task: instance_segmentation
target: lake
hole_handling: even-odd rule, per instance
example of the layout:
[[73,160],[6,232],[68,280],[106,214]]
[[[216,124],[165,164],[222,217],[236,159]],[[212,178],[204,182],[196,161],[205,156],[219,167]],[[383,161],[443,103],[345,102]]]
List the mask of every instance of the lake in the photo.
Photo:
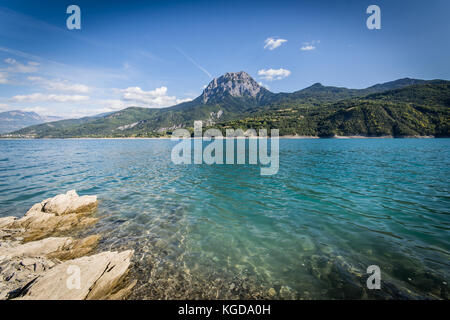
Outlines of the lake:
[[[80,195],[97,194],[100,201],[96,215],[101,218],[95,225],[81,232],[80,236],[98,233],[103,235],[98,250],[135,249],[130,277],[139,280],[130,298],[138,299],[197,298],[213,299],[246,298],[315,299],[448,298],[448,285],[450,266],[450,139],[280,139],[279,173],[272,176],[261,176],[259,165],[174,165],[169,157],[176,142],[158,139],[81,139],[76,140],[0,140],[0,216],[22,216],[35,203],[74,188]],[[381,290],[370,290],[366,288],[367,268],[375,264],[381,269]]]

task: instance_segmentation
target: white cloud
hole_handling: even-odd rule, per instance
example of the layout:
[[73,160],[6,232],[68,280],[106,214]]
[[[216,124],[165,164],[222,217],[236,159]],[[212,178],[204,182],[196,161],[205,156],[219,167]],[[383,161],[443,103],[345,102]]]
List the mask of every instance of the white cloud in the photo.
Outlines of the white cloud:
[[70,83],[69,81],[65,80],[58,80],[60,79],[51,80],[45,79],[41,77],[28,77],[28,80],[35,82],[41,85],[47,89],[49,90],[56,91],[61,91],[79,93],[87,93],[91,90],[88,86],[81,84]]
[[38,71],[38,69],[39,63],[30,61],[25,65],[19,62],[12,58],[8,58],[3,61],[10,65],[11,66],[7,68],[8,71],[18,73],[32,73]]
[[0,84],[5,84],[9,83],[9,81],[7,77],[8,77],[8,74],[4,72],[0,72]]
[[300,48],[300,50],[305,51],[309,51],[314,50],[316,49],[316,45],[320,43],[320,40],[314,40],[310,42],[306,42],[302,44],[304,45]]
[[263,79],[268,81],[279,80],[283,79],[289,76],[291,72],[288,70],[281,68],[279,69],[266,69],[268,70],[263,69],[258,71],[258,75]]
[[307,51],[314,50],[316,47],[312,45],[305,45],[301,47],[302,52],[303,51]]
[[277,39],[270,37],[265,40],[265,44],[264,48],[268,48],[269,50],[273,50],[280,46],[285,42],[287,42],[287,40],[285,39]]
[[126,101],[132,101],[139,105],[143,105],[147,107],[155,108],[159,108],[171,106],[183,102],[190,101],[190,99],[178,99],[174,96],[167,96],[167,87],[163,86],[150,91],[145,91],[138,87],[131,87],[121,90],[122,94],[122,99]]
[[32,103],[39,102],[55,102],[59,103],[74,102],[80,102],[89,100],[90,98],[89,96],[81,95],[67,95],[49,94],[36,93],[28,95],[17,95],[12,97],[9,101],[16,102],[28,102]]
[[178,104],[191,101],[194,100],[190,98],[186,98],[184,99],[176,99],[176,104]]

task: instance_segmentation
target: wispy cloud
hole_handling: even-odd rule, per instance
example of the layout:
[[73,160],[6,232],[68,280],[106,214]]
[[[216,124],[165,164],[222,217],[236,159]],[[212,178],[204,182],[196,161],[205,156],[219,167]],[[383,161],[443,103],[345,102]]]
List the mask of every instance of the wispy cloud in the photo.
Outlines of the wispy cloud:
[[283,79],[287,77],[291,74],[291,71],[281,68],[279,69],[263,69],[258,71],[258,75],[260,78],[268,81],[279,80]]
[[315,50],[317,45],[320,43],[320,40],[314,40],[310,42],[304,42],[300,50],[304,51],[308,51]]
[[136,51],[132,51],[132,53],[142,57],[149,60],[159,62],[163,61],[161,58],[150,52],[143,50],[134,50]]
[[26,64],[23,64],[12,58],[8,58],[3,61],[9,65],[10,66],[6,69],[8,72],[19,73],[33,73],[38,71],[38,66],[40,65],[38,62],[30,61]]
[[35,93],[27,95],[17,95],[10,98],[10,102],[26,102],[30,103],[43,102],[54,102],[58,103],[75,102],[86,101],[90,99],[90,96],[78,95],[66,95],[52,94]]
[[8,84],[10,82],[8,78],[8,74],[4,72],[0,72],[0,84]]
[[182,50],[179,48],[175,46],[175,49],[179,52],[187,59],[199,69],[203,72],[210,78],[212,79],[213,78],[211,74],[203,67],[200,65],[193,59],[189,56]]
[[[38,71],[40,63],[33,61],[29,61],[25,63],[22,63],[13,58],[10,57],[3,60],[3,62],[6,64],[0,68],[0,84],[12,84],[17,82],[17,78],[22,78],[26,74],[39,72]],[[0,49],[1,52],[1,46]]]
[[266,49],[273,50],[280,46],[287,41],[286,39],[282,39],[280,38],[276,39],[272,37],[265,39],[265,44],[264,48]]
[[0,51],[3,52],[17,56],[25,59],[32,60],[38,60],[38,61],[42,59],[41,57],[31,54],[18,50],[13,49],[6,47],[0,46]]
[[67,80],[58,79],[52,80],[47,79],[40,77],[35,77],[30,76],[27,79],[40,85],[48,90],[57,91],[71,92],[78,93],[82,93],[84,94],[90,92],[90,87],[82,84],[72,83]]
[[32,61],[37,67],[36,60],[41,68],[41,73],[55,77],[61,77],[63,73],[64,78],[71,79],[74,81],[81,81],[78,79],[85,79],[89,80],[98,79],[101,81],[116,80],[122,80],[127,79],[127,75],[122,70],[98,68],[88,68],[66,64],[26,52],[6,47],[0,46],[0,52],[8,53],[20,58]]

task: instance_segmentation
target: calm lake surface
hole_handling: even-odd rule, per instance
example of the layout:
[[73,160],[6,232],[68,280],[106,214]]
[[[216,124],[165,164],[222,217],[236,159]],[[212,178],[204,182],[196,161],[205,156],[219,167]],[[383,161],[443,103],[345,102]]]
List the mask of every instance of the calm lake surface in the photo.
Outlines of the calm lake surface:
[[[98,222],[80,235],[99,233],[103,235],[98,251],[135,249],[130,277],[139,279],[131,298],[142,299],[189,298],[221,298],[332,299],[399,298],[448,298],[450,261],[450,139],[308,139],[304,140],[280,139],[280,170],[275,176],[261,176],[259,165],[174,165],[170,159],[171,149],[176,143],[169,140],[0,140],[0,216],[21,216],[35,203],[75,188],[80,195],[95,194],[99,197]],[[366,289],[367,269],[372,264],[381,268],[382,290]]]

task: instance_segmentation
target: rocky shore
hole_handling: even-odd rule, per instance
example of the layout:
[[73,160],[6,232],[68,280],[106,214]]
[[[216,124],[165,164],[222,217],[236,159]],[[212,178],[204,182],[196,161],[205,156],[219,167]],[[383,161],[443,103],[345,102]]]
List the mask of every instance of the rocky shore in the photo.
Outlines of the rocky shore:
[[67,300],[100,299],[125,299],[136,283],[126,280],[133,251],[113,252],[109,251],[92,254],[99,241],[100,237],[96,235],[78,239],[61,235],[70,231],[81,229],[94,223],[97,219],[92,216],[98,204],[96,196],[78,196],[74,189],[65,193],[45,200],[32,206],[30,210],[22,218],[10,217],[0,218],[0,299],[63,299]]

